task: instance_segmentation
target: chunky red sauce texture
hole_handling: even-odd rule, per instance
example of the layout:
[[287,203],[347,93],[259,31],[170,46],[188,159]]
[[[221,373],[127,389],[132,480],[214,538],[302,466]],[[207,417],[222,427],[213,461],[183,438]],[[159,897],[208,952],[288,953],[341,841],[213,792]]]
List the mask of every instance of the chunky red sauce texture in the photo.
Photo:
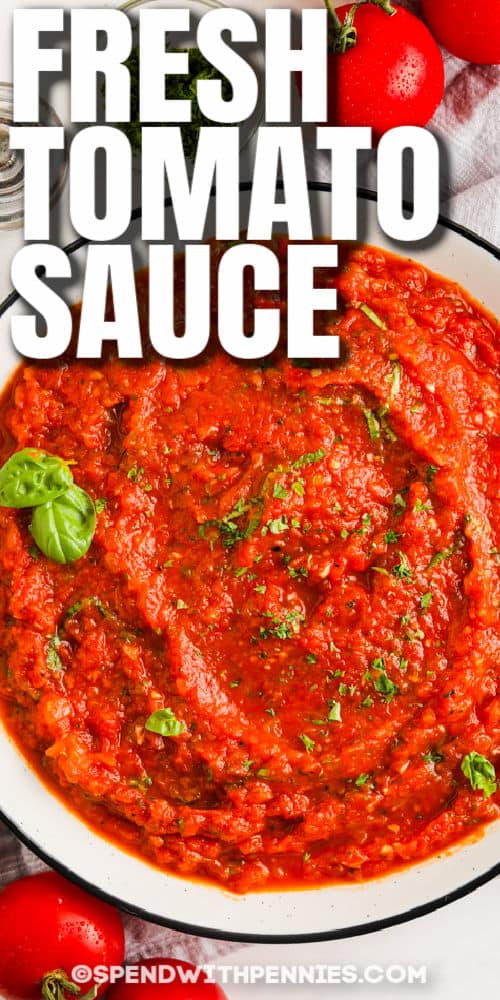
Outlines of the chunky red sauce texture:
[[[22,446],[36,446],[74,461],[75,481],[103,503],[91,552],[77,563],[59,567],[35,551],[28,529],[29,512],[0,510],[0,684],[6,720],[22,748],[73,807],[107,834],[171,872],[220,882],[236,891],[369,878],[438,852],[498,816],[500,797],[474,792],[459,765],[473,749],[495,763],[500,745],[498,606],[498,326],[462,289],[415,264],[369,247],[346,250],[339,285],[339,310],[325,325],[342,338],[341,362],[310,368],[295,365],[279,352],[264,366],[237,363],[215,347],[200,363],[173,366],[161,360],[21,366],[1,403],[1,461]],[[167,707],[187,726],[181,736],[162,737],[144,729],[151,712]],[[142,313],[147,315],[147,273],[137,276]],[[388,329],[376,325],[360,307],[366,304]]]

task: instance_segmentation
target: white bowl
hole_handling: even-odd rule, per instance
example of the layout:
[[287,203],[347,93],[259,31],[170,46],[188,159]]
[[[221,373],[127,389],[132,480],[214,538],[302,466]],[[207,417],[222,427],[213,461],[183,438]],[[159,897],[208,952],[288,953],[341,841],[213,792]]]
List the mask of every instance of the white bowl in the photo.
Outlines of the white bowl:
[[[90,829],[41,783],[0,725],[0,751],[2,763],[0,815],[28,846],[55,868],[93,892],[142,917],[191,933],[236,940],[282,942],[329,939],[365,933],[420,916],[456,899],[489,880],[500,871],[500,821],[487,826],[482,835],[425,862],[367,883],[306,888],[301,891],[272,891],[236,896],[217,886],[187,881],[159,870],[147,862],[129,854]],[[442,220],[433,238],[413,247],[394,246],[379,230],[373,195],[363,193],[359,199],[362,239],[415,259],[431,269],[459,282],[493,312],[500,313],[500,276],[497,251],[469,232]],[[0,359],[0,386],[8,379],[19,360],[11,345],[9,327],[11,315],[24,309],[12,295],[0,307],[0,331],[3,347]],[[315,231],[318,236],[328,231],[329,189],[326,185],[311,184]],[[74,281],[67,294],[72,302],[82,297],[79,280]],[[82,240],[71,249],[75,264],[83,262]],[[248,185],[242,185],[242,226],[248,206]],[[145,248],[139,241],[137,267],[144,262]],[[81,280],[81,267],[74,268]],[[138,233],[137,220],[132,229]]]

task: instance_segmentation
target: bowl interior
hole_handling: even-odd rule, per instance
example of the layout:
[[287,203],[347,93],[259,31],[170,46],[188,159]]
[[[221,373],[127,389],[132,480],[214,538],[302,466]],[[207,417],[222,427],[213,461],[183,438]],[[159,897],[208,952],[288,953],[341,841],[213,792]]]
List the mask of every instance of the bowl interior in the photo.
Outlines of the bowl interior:
[[[482,836],[424,863],[380,879],[361,884],[337,885],[298,891],[258,893],[240,897],[208,884],[188,882],[160,871],[136,857],[132,857],[91,830],[43,786],[0,725],[0,751],[3,763],[2,776],[1,811],[5,818],[36,851],[67,874],[137,914],[195,933],[246,940],[305,940],[348,936],[416,916],[468,891],[493,875],[500,855],[500,823],[490,825]],[[405,256],[411,257],[433,270],[459,282],[492,312],[500,313],[500,285],[497,261],[492,253],[468,236],[440,225],[433,238],[416,246],[401,248],[386,238],[378,226],[375,201],[359,198],[361,239]],[[4,385],[19,360],[11,344],[10,323],[12,314],[27,311],[18,300],[0,319],[3,348],[0,358],[0,385]],[[317,185],[311,192],[315,234],[321,236],[328,232],[330,201],[328,190]],[[72,254],[73,278],[66,290],[69,302],[80,299],[85,251],[83,247]],[[136,245],[136,267],[145,264],[148,250],[140,241],[140,220],[135,223],[127,239]],[[249,203],[249,191],[241,192],[241,225],[244,229]],[[171,210],[167,210],[167,233],[175,232]],[[207,236],[213,231],[213,210],[207,222]]]

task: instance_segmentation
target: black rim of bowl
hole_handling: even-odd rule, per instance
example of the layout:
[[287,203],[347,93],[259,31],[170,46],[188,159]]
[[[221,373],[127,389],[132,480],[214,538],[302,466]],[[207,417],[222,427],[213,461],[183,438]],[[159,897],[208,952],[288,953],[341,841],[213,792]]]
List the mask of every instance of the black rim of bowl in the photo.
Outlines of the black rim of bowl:
[[[297,943],[309,943],[350,938],[372,933],[422,917],[464,897],[487,883],[500,874],[500,862],[482,874],[464,884],[453,891],[430,901],[388,917],[346,927],[319,932],[295,934],[231,933],[222,929],[181,922],[144,909],[87,881],[53,857],[23,832],[11,818],[6,816],[0,805],[0,818],[22,843],[49,866],[80,887],[104,901],[126,912],[143,919],[188,934],[213,939],[246,943],[288,944]],[[444,228],[454,232],[500,260],[500,250],[470,230],[440,215],[437,223]],[[14,290],[0,303],[0,317],[20,298]],[[89,241],[81,236],[63,249],[70,255],[87,245]],[[329,193],[331,189],[328,183],[310,181],[308,190]],[[378,198],[375,192],[358,188],[358,197],[367,201],[375,202]],[[251,182],[241,182],[240,192],[251,191]],[[132,214],[132,221],[137,221],[141,216],[141,208],[136,208]],[[171,207],[171,199],[165,199],[165,207]],[[404,207],[411,211],[412,206],[406,202]],[[127,856],[124,851],[124,862]]]

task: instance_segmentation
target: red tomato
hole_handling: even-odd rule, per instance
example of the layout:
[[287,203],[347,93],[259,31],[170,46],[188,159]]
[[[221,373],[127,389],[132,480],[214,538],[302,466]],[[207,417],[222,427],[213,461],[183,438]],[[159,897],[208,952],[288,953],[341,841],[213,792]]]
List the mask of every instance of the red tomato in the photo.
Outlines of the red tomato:
[[[121,965],[124,959],[124,935],[120,915],[112,907],[95,899],[54,872],[46,872],[12,881],[0,894],[0,986],[19,997],[40,997],[40,984],[46,974],[54,970],[63,970],[69,978],[75,965]],[[82,989],[82,993],[92,986],[90,982]]]
[[500,64],[500,0],[427,0],[423,0],[422,6],[424,18],[438,41],[452,54],[467,61],[482,64]]
[[[356,44],[343,53],[331,53],[329,57],[328,80],[329,124],[345,126],[372,126],[375,135],[380,136],[390,128],[406,125],[424,126],[432,117],[443,96],[444,86],[444,68],[440,50],[424,23],[403,8],[396,6],[396,13],[391,16],[379,7],[369,3],[358,7],[354,17],[354,24],[357,30]],[[353,5],[348,4],[336,9],[342,23]]]
[[[129,983],[120,981],[111,987],[106,995],[106,1000],[227,1000],[227,996],[219,985],[208,982],[205,974],[201,973],[200,978],[194,983],[183,982],[178,974],[172,983],[167,981],[154,983]],[[153,969],[161,969],[161,967],[168,967],[164,972],[164,978],[168,980],[170,975],[169,969],[177,969],[195,971],[197,966],[174,958],[154,958],[140,963],[140,968]]]

